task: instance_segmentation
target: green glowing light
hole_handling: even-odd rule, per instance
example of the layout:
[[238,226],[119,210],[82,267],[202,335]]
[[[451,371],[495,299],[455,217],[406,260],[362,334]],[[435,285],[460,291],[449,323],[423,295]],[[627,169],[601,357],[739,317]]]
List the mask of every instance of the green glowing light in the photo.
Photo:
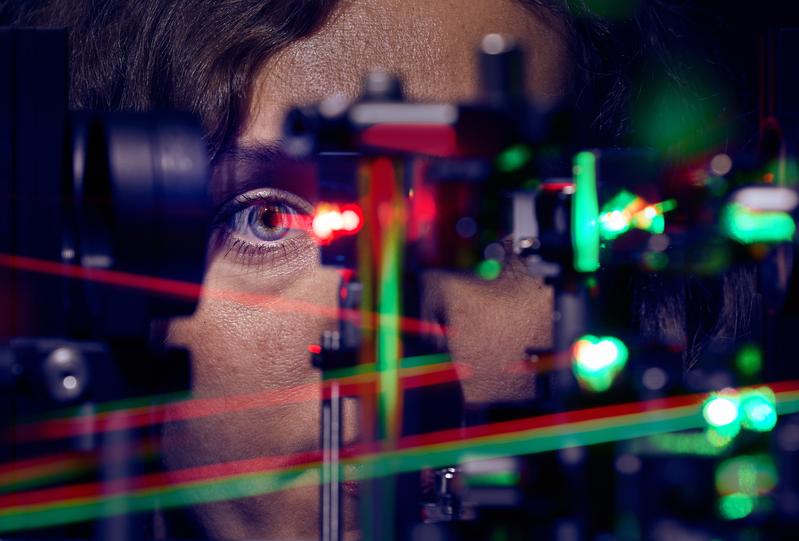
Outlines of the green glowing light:
[[665,230],[665,219],[662,213],[657,213],[652,217],[650,222],[648,226],[641,228],[652,234],[662,234]]
[[654,205],[661,213],[669,212],[677,208],[677,201],[674,199],[670,199],[663,201]]
[[602,239],[611,240],[616,238],[629,230],[631,226],[631,218],[628,213],[621,210],[614,210],[601,213],[599,217],[600,235]]
[[464,476],[464,481],[467,486],[471,488],[482,487],[511,487],[518,486],[520,479],[520,473],[513,471],[499,471],[501,472],[471,473]]
[[766,454],[738,456],[728,459],[719,464],[715,473],[715,486],[719,495],[723,496],[737,493],[752,497],[767,495],[773,491],[778,482],[778,475],[776,466],[772,457]]
[[499,277],[502,271],[502,265],[498,260],[492,259],[487,259],[478,264],[476,272],[481,279],[488,281],[492,281]]
[[520,169],[529,162],[532,157],[532,150],[527,145],[516,145],[507,149],[500,154],[497,159],[497,168],[503,172],[511,172]]
[[609,200],[602,208],[599,215],[599,226],[601,239],[611,240],[621,235],[629,230],[632,225],[632,214],[631,210],[640,198],[626,190],[622,190]]
[[598,223],[598,204],[596,180],[596,156],[595,152],[585,151],[577,154],[574,160],[575,193],[573,197],[571,217],[572,233],[572,240],[574,252],[574,267],[579,272],[595,272],[599,267],[599,249],[600,237]]
[[742,244],[748,244],[761,242],[765,243],[790,242],[794,237],[796,225],[789,213],[772,211],[756,212],[736,203],[726,205],[722,212],[721,223],[724,233],[730,238]]
[[706,437],[705,433],[701,432],[690,433],[660,434],[647,438],[645,442],[649,449],[658,453],[676,455],[717,456],[724,452],[724,446],[713,445]]
[[744,518],[752,513],[754,509],[754,498],[741,493],[735,493],[720,498],[719,503],[719,511],[722,517],[728,520],[736,520]]
[[739,403],[737,397],[730,395],[715,395],[706,402],[703,408],[703,416],[710,425],[716,427],[725,426],[738,420],[738,407]]
[[677,208],[677,202],[673,199],[669,199],[656,204],[648,205],[636,213],[633,217],[633,225],[638,228],[646,231],[654,235],[663,234],[665,230],[665,219],[664,214]]
[[740,401],[736,393],[730,392],[723,392],[719,393],[713,393],[705,402],[702,409],[702,414],[708,425],[724,437],[734,437],[740,431],[741,423],[739,408]]
[[662,234],[665,230],[665,220],[664,213],[676,209],[676,203],[673,199],[654,204],[649,204],[640,197],[626,190],[621,190],[602,207],[598,217],[600,236],[603,240],[612,240],[634,228],[649,232],[651,234]]
[[742,414],[742,423],[744,427],[750,430],[761,432],[767,432],[773,429],[777,422],[776,400],[772,391],[766,387],[744,391],[741,395],[740,407]]
[[625,344],[620,340],[614,337],[603,337],[599,338],[592,335],[586,335],[576,341],[572,349],[572,367],[575,375],[583,387],[595,392],[601,392],[609,389],[615,378],[627,362],[629,352]]
[[764,432],[772,430],[776,424],[778,415],[775,395],[772,390],[767,387],[756,389],[748,389],[739,393],[733,390],[726,390],[719,393],[713,393],[705,402],[702,409],[702,414],[709,427],[708,440],[715,444],[736,436],[742,427],[753,431]]
[[722,429],[725,433],[722,432],[714,427],[707,427],[704,433],[707,442],[714,447],[720,450],[725,449],[734,439],[740,430],[740,424],[733,425],[726,430]]
[[762,353],[759,347],[754,344],[746,344],[740,348],[736,356],[735,363],[736,367],[741,374],[749,377],[756,376],[761,371],[763,363]]

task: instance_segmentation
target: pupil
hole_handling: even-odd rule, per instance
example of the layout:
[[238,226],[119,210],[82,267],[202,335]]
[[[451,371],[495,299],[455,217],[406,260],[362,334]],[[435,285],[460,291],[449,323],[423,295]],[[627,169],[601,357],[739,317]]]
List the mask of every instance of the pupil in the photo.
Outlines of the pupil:
[[282,219],[279,207],[271,206],[262,209],[260,219],[263,226],[269,229],[276,229],[282,227]]

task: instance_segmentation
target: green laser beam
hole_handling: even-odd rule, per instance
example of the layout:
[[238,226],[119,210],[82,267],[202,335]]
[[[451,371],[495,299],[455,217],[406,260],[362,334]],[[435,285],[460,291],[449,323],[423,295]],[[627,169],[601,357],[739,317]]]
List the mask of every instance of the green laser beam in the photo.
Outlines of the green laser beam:
[[[546,452],[569,447],[593,445],[703,427],[705,423],[701,413],[701,403],[667,409],[647,411],[573,423],[566,426],[556,425],[501,434],[474,437],[470,439],[426,445],[383,453],[363,455],[342,460],[346,480],[363,480],[426,468],[445,466],[469,460],[497,458]],[[198,481],[104,497],[100,502],[97,498],[14,507],[0,510],[0,533],[79,522],[126,512],[141,512],[159,508],[171,508],[248,497],[318,483],[320,463],[316,462],[278,470],[234,475],[220,479]],[[780,416],[799,412],[799,391],[786,391],[778,394],[777,408]]]

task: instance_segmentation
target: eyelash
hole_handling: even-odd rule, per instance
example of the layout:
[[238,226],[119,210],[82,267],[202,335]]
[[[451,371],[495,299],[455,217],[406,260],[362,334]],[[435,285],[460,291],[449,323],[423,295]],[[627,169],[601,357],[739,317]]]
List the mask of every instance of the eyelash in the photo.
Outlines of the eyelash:
[[[217,214],[214,228],[219,236],[216,245],[225,258],[246,266],[280,265],[288,262],[316,247],[309,232],[312,208],[305,200],[293,194],[279,190],[263,189],[242,194],[225,204]],[[253,225],[253,212],[271,207],[279,209],[284,223],[287,215],[289,220],[287,231],[282,237],[274,240],[258,240],[258,235],[249,230]],[[242,228],[246,228],[251,239],[242,238]]]

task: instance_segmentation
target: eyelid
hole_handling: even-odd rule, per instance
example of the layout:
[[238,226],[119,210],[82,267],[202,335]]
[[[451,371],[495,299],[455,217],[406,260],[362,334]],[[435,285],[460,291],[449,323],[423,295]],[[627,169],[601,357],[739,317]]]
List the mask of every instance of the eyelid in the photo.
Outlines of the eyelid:
[[222,205],[216,214],[214,225],[218,225],[225,222],[229,217],[247,207],[261,203],[267,203],[271,202],[288,204],[301,213],[307,215],[312,215],[314,211],[313,206],[302,198],[290,192],[271,188],[262,188],[238,195]]

